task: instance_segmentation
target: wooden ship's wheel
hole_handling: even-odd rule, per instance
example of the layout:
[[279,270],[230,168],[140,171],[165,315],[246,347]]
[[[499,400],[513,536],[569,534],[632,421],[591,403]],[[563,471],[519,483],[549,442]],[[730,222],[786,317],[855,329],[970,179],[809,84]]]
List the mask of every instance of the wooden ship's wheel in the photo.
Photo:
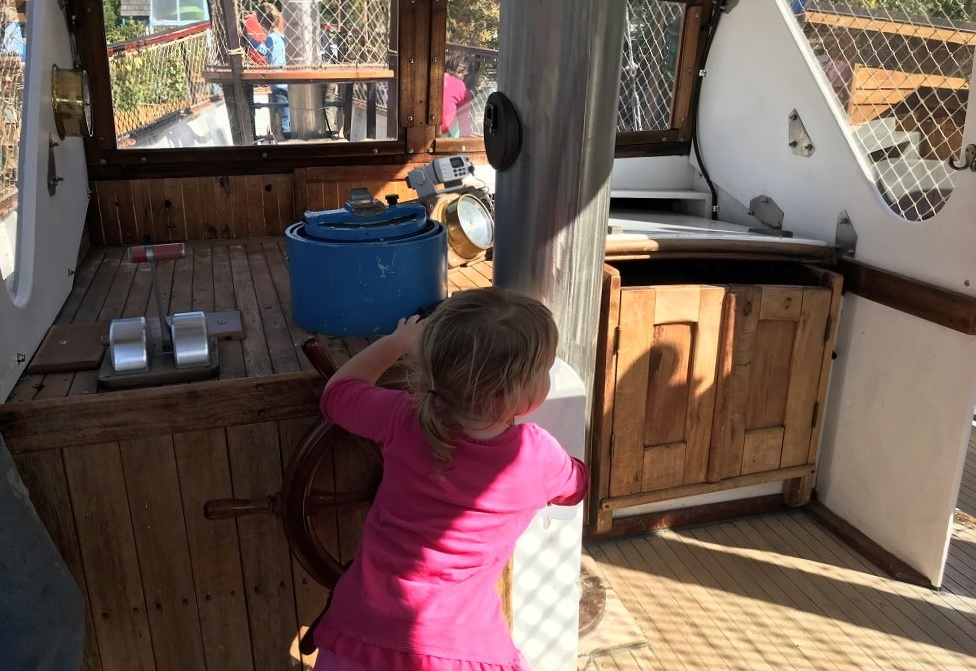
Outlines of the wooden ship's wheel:
[[[346,567],[335,549],[336,525],[323,520],[338,513],[364,513],[372,501],[380,481],[382,464],[380,448],[376,443],[353,435],[324,418],[320,418],[303,436],[290,458],[279,493],[253,499],[221,499],[208,501],[204,507],[204,515],[211,520],[235,518],[243,515],[268,514],[277,516],[282,522],[290,548],[307,573],[316,581],[332,591]],[[328,379],[336,370],[334,363],[315,338],[310,338],[302,344],[303,351],[318,372]],[[335,484],[335,463],[348,455],[357,462],[353,477],[354,491],[337,491]],[[351,555],[347,548],[342,554]]]

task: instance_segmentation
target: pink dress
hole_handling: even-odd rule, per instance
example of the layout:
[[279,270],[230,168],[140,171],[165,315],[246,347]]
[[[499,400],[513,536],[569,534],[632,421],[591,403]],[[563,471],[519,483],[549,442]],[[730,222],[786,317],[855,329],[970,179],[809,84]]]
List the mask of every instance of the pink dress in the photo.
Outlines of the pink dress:
[[335,590],[332,604],[314,634],[320,651],[316,671],[530,671],[512,640],[495,586],[517,540],[536,513],[550,502],[571,505],[583,499],[589,482],[585,465],[568,455],[552,436],[535,424],[515,425],[491,440],[459,439],[449,468],[435,477],[433,451],[421,432],[410,398],[402,392],[383,389],[350,378],[336,383],[324,393],[320,405],[325,416],[348,430],[381,443],[384,460],[384,478],[366,520],[357,556]]

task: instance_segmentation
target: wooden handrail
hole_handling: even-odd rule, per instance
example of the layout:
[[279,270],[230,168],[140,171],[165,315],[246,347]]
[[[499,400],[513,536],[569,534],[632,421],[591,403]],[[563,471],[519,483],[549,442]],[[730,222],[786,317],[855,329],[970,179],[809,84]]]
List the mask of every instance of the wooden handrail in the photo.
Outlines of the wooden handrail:
[[165,44],[198,34],[202,34],[209,30],[211,25],[211,21],[200,21],[195,23],[146,36],[114,43],[107,46],[107,51],[109,56],[138,50],[147,47]]

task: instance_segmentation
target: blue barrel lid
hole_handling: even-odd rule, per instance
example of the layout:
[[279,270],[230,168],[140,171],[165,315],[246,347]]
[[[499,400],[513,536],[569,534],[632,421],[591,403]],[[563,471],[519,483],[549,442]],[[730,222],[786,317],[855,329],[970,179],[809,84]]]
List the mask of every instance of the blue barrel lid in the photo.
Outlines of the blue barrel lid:
[[400,239],[421,234],[428,228],[427,211],[423,205],[415,202],[387,206],[374,199],[368,189],[353,189],[349,200],[343,208],[324,211],[307,211],[304,216],[304,233],[308,238],[336,242],[348,241],[353,242],[376,241]]

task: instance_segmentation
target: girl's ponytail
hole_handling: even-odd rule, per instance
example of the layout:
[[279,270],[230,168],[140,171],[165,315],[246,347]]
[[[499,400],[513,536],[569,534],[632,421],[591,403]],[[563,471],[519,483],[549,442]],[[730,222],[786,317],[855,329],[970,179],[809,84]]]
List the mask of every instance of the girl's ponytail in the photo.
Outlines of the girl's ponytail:
[[435,458],[439,461],[445,463],[450,461],[454,450],[452,442],[453,435],[438,412],[436,395],[433,390],[429,390],[420,397],[417,407],[418,421],[422,431],[433,449]]

